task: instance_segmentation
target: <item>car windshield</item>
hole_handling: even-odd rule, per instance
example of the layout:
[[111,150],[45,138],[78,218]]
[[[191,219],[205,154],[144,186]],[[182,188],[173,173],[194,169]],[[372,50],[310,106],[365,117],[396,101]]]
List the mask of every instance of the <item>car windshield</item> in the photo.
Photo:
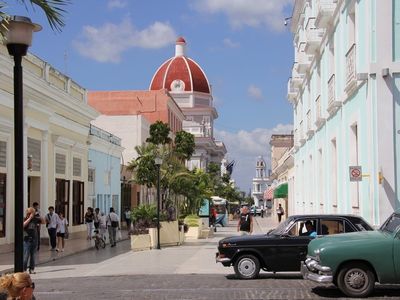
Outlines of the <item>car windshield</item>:
[[385,231],[391,233],[395,232],[398,227],[400,226],[400,216],[396,214],[391,215],[388,220],[381,226],[380,230]]
[[286,229],[287,228],[293,223],[293,219],[290,219],[290,218],[286,220],[278,225],[275,229],[271,230],[268,234],[280,235],[284,233]]

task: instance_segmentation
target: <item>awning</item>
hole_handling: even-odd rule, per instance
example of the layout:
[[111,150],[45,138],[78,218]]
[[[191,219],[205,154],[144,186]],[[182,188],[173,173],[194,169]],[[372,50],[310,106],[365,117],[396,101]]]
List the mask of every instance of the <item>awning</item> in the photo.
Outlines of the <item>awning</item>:
[[288,194],[288,183],[283,183],[281,184],[275,188],[274,193],[274,198],[287,198]]
[[271,187],[269,188],[264,192],[263,199],[265,200],[269,200],[273,199],[274,192],[274,188]]

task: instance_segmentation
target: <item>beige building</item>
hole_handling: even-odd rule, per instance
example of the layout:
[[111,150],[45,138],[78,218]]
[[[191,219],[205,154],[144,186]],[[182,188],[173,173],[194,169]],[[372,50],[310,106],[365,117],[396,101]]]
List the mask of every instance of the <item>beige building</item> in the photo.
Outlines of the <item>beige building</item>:
[[[23,60],[24,100],[24,127],[25,179],[24,188],[25,192],[24,206],[27,207],[37,201],[40,205],[42,215],[46,214],[48,206],[52,205],[59,211],[64,212],[71,226],[71,232],[79,231],[84,229],[83,221],[84,210],[91,203],[87,203],[88,163],[88,146],[87,142],[90,122],[98,116],[97,112],[87,104],[86,90],[39,58],[29,53]],[[14,96],[13,85],[13,61],[5,47],[0,46],[0,245],[13,243],[14,237],[14,183],[13,100]]]
[[294,139],[292,134],[281,134],[277,135],[272,135],[270,140],[271,152],[271,173],[270,178],[273,183],[270,189],[270,195],[273,195],[273,203],[272,207],[276,208],[280,203],[285,211],[286,215],[292,214],[293,209],[292,204],[293,200],[294,182],[294,161],[292,151]]

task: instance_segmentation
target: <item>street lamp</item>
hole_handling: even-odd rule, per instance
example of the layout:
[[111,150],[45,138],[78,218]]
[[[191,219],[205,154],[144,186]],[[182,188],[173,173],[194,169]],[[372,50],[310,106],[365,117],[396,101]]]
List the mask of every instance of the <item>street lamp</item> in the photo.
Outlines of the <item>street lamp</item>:
[[15,169],[14,173],[15,201],[15,220],[14,253],[14,272],[23,272],[23,239],[24,193],[23,189],[24,185],[24,172],[23,139],[23,128],[24,124],[23,115],[23,95],[22,56],[26,56],[29,45],[31,45],[33,32],[41,31],[42,26],[32,23],[29,18],[20,16],[11,16],[4,19],[1,23],[1,30],[3,31],[4,41],[7,47],[9,54],[14,57],[14,159]]
[[154,161],[157,168],[157,249],[159,250],[161,249],[160,244],[160,167],[162,163],[162,158],[158,157],[156,157]]

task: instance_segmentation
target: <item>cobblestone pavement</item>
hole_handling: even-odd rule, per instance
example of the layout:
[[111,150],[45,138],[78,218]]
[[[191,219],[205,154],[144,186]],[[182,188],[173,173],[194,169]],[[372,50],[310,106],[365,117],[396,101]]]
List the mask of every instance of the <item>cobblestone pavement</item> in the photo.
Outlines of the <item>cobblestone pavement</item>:
[[[337,289],[331,286],[321,286],[301,279],[299,275],[289,274],[263,274],[260,279],[247,281],[235,279],[233,275],[217,275],[213,274],[195,275],[144,275],[101,277],[80,277],[64,279],[40,280],[36,281],[37,288],[35,292],[36,297],[40,300],[55,299],[59,300],[70,299],[127,299],[150,300],[154,299],[161,300],[196,300],[213,299],[217,300],[266,299],[345,299]],[[370,299],[400,299],[400,289],[391,288],[378,289]]]

